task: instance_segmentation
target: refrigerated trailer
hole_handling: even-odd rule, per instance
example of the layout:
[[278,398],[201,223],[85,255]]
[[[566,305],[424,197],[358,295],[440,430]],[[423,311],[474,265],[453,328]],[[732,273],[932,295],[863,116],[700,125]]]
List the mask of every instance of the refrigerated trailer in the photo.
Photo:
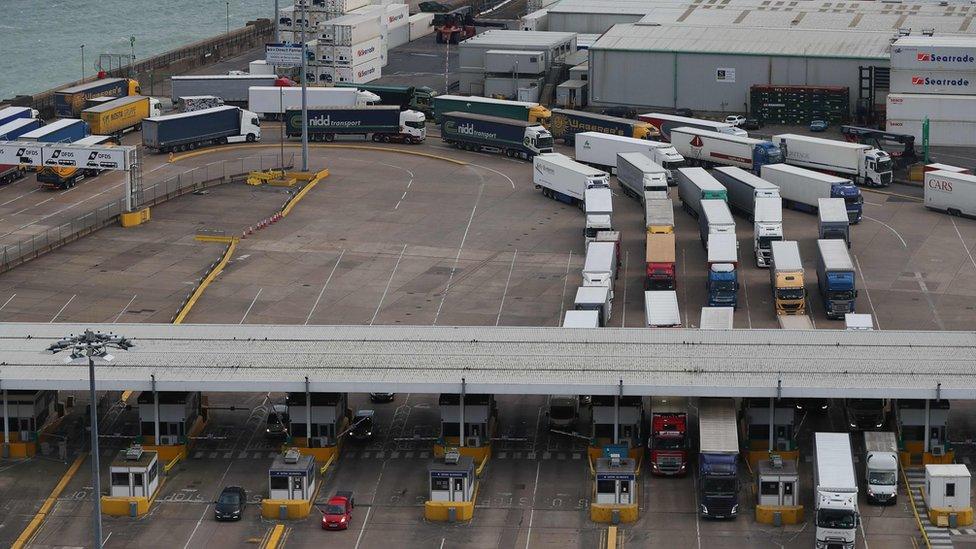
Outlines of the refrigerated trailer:
[[544,196],[572,204],[583,202],[586,189],[601,187],[609,189],[609,175],[603,171],[575,161],[560,153],[547,153],[538,155],[533,158],[533,182],[536,188],[541,189]]
[[727,200],[727,190],[703,168],[682,168],[675,171],[679,197],[685,210],[697,219],[701,213],[700,202],[704,199],[714,199]]
[[[274,119],[280,118],[287,110],[300,108],[302,103],[302,88],[298,87],[264,86],[251,86],[248,90],[248,110],[256,113],[263,118]],[[349,87],[313,87],[307,87],[306,104],[308,110],[336,107],[362,107],[380,103],[380,97],[376,94]]]
[[214,108],[147,118],[142,121],[142,138],[144,147],[160,152],[181,151],[214,144],[258,141],[261,137],[260,123],[256,114],[234,106],[223,106]]
[[754,214],[756,200],[760,198],[780,198],[779,187],[763,179],[752,173],[737,167],[723,166],[712,170],[713,177],[726,188],[728,195],[728,202],[731,209],[739,212],[752,221]]
[[734,400],[730,398],[702,398],[699,402],[699,477],[698,486],[699,512],[701,516],[711,518],[735,518],[738,513],[738,460],[739,448],[737,414]]
[[763,165],[761,177],[779,187],[784,206],[804,211],[815,212],[818,207],[820,198],[841,198],[845,200],[848,216],[851,223],[857,223],[861,221],[863,206],[863,198],[859,189],[848,179],[786,164]]
[[939,170],[924,173],[924,204],[926,208],[958,216],[976,217],[976,175]]
[[818,231],[820,239],[842,239],[849,249],[851,245],[850,232],[850,224],[843,199],[837,198],[820,198],[818,201]]
[[646,201],[646,192],[668,192],[668,180],[667,171],[642,152],[623,152],[617,154],[616,166],[618,183],[624,192],[642,202]]
[[774,143],[777,143],[784,152],[786,164],[804,167],[850,178],[856,183],[874,187],[888,186],[892,181],[892,159],[888,153],[869,145],[795,134],[779,134],[772,137]]
[[763,165],[783,163],[783,154],[778,145],[772,142],[762,140],[687,127],[673,128],[671,134],[671,143],[689,165],[699,165],[704,167],[723,166],[736,166],[758,174]]
[[859,516],[857,501],[858,491],[849,434],[817,432],[814,438],[815,451],[814,458],[814,471],[816,542],[818,547],[835,547],[839,549],[854,549]]
[[658,199],[650,199],[645,201],[645,226],[647,234],[670,234],[674,232],[674,215],[673,202],[667,198],[662,198]]
[[576,133],[575,140],[575,156],[578,161],[598,166],[612,173],[617,166],[617,155],[624,153],[641,153],[662,167],[666,172],[669,183],[673,177],[671,170],[684,166],[684,160],[672,145],[651,140],[594,131]]
[[753,249],[757,266],[761,268],[768,268],[770,264],[771,242],[783,240],[784,235],[781,198],[761,197],[755,199],[755,210],[753,214]]
[[703,247],[709,248],[708,240],[710,234],[731,234],[734,239],[735,231],[735,223],[728,208],[727,204],[724,200],[708,199],[704,199],[700,201],[701,214],[699,217],[699,225],[700,239]]

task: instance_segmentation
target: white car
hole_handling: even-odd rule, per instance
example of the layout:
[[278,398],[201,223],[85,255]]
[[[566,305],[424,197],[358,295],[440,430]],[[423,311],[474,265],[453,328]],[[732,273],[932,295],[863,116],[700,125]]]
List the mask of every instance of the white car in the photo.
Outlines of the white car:
[[725,122],[734,126],[738,127],[745,123],[746,119],[744,116],[738,115],[730,115],[726,117]]

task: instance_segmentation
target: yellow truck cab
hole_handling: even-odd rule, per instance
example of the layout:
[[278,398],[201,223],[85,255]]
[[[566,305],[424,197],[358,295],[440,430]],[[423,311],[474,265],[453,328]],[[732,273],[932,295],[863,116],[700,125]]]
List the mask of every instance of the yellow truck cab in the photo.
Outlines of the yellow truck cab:
[[797,242],[793,241],[773,241],[771,245],[771,257],[770,276],[776,315],[801,315],[806,314],[805,302],[806,294],[804,283],[804,273]]

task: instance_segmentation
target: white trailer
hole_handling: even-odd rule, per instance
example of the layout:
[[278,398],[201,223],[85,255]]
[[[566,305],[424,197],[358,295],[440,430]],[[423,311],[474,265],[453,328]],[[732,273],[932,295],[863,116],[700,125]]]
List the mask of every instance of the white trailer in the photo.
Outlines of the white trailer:
[[665,199],[645,200],[645,228],[647,233],[652,234],[666,234],[674,232],[674,213],[673,204],[670,199],[664,198]]
[[816,526],[816,542],[818,547],[834,547],[848,549],[854,549],[859,518],[857,502],[858,491],[849,433],[816,432],[814,441],[815,447],[814,473]]
[[976,217],[976,175],[966,174],[941,170],[926,172],[924,176],[924,206],[930,209],[945,212],[951,215],[971,217]]
[[682,168],[675,171],[679,197],[685,210],[697,219],[700,215],[700,203],[702,199],[727,199],[727,190],[703,168]]
[[618,182],[623,192],[645,202],[645,192],[662,191],[667,193],[668,185],[667,171],[644,153],[634,152],[618,153],[616,162]]
[[849,249],[851,245],[850,232],[850,225],[845,204],[843,199],[835,198],[820,198],[818,201],[818,231],[820,239],[843,239]]
[[939,35],[931,36],[913,34],[899,38],[892,44],[891,55],[891,69],[920,69],[961,72],[966,71],[972,71],[976,60],[976,41],[971,35],[967,36],[962,35],[956,36]]
[[648,327],[657,328],[681,327],[680,315],[676,292],[672,290],[662,291],[644,291],[646,322]]
[[781,329],[788,330],[811,330],[815,329],[811,319],[808,315],[776,315]]
[[611,317],[612,309],[612,303],[611,294],[609,288],[602,286],[583,286],[577,288],[574,304],[575,311],[591,311],[597,314],[598,326],[602,327],[607,326]]
[[612,173],[617,166],[617,154],[631,152],[643,153],[666,170],[669,182],[673,180],[673,174],[671,170],[684,166],[684,159],[671,144],[644,139],[598,132],[582,132],[575,135],[575,156],[578,161],[602,167]]
[[702,307],[699,326],[699,329],[708,330],[729,330],[733,329],[734,308],[730,307]]
[[840,175],[849,176],[857,183],[875,187],[888,186],[892,180],[892,161],[890,155],[886,152],[868,145],[794,134],[773,135],[773,142],[778,144],[785,155],[785,163]]
[[763,197],[780,199],[779,187],[752,173],[737,167],[729,166],[723,166],[712,169],[712,175],[728,190],[728,202],[731,209],[738,211],[752,221],[756,200]]
[[708,249],[708,236],[714,234],[724,234],[735,235],[735,223],[725,201],[713,199],[701,200],[701,206],[702,214],[699,219],[700,238],[703,245]]
[[171,100],[175,105],[182,96],[213,96],[221,98],[225,103],[240,106],[247,104],[249,88],[253,86],[273,86],[277,77],[273,75],[255,75],[245,74],[233,75],[224,74],[220,75],[205,75],[171,76]]
[[567,310],[565,313],[562,327],[567,328],[596,328],[600,327],[600,315],[599,311],[593,310]]
[[766,197],[760,197],[755,199],[755,209],[753,216],[754,233],[753,238],[753,248],[757,267],[768,268],[770,264],[771,248],[771,242],[784,240],[782,209],[782,200],[777,196],[776,198]]
[[922,132],[924,120],[929,119],[929,144],[936,146],[976,146],[976,95],[905,94],[889,93],[886,102],[886,128],[888,132],[913,135],[919,144],[922,140]]
[[717,166],[734,166],[757,172],[763,165],[783,162],[783,155],[778,145],[769,141],[705,130],[697,128],[681,127],[671,129],[671,142],[688,163],[706,167]]
[[845,313],[845,330],[861,330],[868,331],[874,329],[873,319],[871,314],[863,313]]
[[366,14],[348,14],[320,23],[317,38],[320,44],[330,44],[348,46],[361,43],[381,35],[381,18],[374,15],[367,15]]
[[586,244],[595,240],[599,231],[613,231],[612,216],[612,191],[607,187],[591,187],[584,190],[584,201],[585,221],[584,236]]
[[582,286],[606,287],[610,293],[610,300],[614,297],[613,287],[616,276],[616,263],[617,243],[613,242],[590,242],[586,248],[586,254],[582,271]]
[[[279,118],[285,111],[301,107],[301,87],[253,86],[248,90],[248,110],[256,113],[263,118]],[[309,110],[330,107],[361,107],[380,102],[380,97],[373,93],[352,88],[324,87],[307,87],[306,102]]]
[[545,153],[537,155],[533,158],[533,181],[536,188],[547,190],[555,199],[570,203],[581,203],[584,199],[585,189],[599,187],[609,187],[609,175],[605,172],[574,160],[560,153]]
[[252,75],[275,75],[275,67],[267,63],[266,59],[260,59],[249,62],[248,73]]
[[761,177],[779,187],[784,206],[811,212],[815,212],[819,205],[819,198],[844,198],[847,209],[848,217],[851,223],[856,223],[861,220],[863,200],[859,189],[848,179],[786,164],[775,164],[762,167]]

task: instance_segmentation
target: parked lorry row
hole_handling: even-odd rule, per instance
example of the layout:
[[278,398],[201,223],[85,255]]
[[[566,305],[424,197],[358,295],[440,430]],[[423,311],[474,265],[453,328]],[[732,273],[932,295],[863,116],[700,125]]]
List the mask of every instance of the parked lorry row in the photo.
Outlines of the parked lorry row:
[[[362,107],[330,107],[307,110],[309,140],[331,142],[338,136],[356,135],[374,141],[420,144],[426,137],[426,121],[423,113],[416,111],[402,111],[396,106],[377,105]],[[286,136],[299,138],[302,134],[302,110],[291,107],[285,113]]]
[[464,150],[496,152],[504,153],[507,157],[520,158],[528,160],[540,154],[553,152],[553,137],[541,124],[501,117],[461,112],[448,112],[441,115],[440,124],[442,141],[448,144]]
[[618,155],[624,153],[639,153],[644,155],[664,169],[668,183],[672,185],[673,177],[672,170],[684,166],[684,160],[672,145],[651,140],[594,131],[576,133],[575,146],[575,156],[578,161],[597,166],[611,173],[619,170],[619,160]]
[[783,230],[781,201],[778,187],[752,173],[737,167],[718,167],[712,170],[712,174],[727,190],[730,208],[740,213],[753,222],[753,250],[757,267],[765,268],[769,266],[770,242],[783,239]]
[[795,134],[778,134],[771,138],[784,152],[785,162],[791,165],[812,169],[852,179],[855,183],[873,187],[889,186],[892,181],[892,159],[887,152],[869,145]]
[[736,166],[758,174],[764,165],[783,163],[783,156],[780,147],[773,142],[688,127],[679,127],[671,130],[671,143],[688,164],[696,164],[704,167],[723,166]]
[[845,202],[850,223],[857,223],[861,221],[863,206],[863,198],[859,189],[848,179],[781,163],[762,166],[761,177],[779,187],[784,206],[811,212],[816,211],[820,198],[842,198]]
[[254,142],[261,138],[261,129],[258,117],[255,113],[233,106],[225,106],[147,118],[142,121],[142,138],[144,147],[159,152],[186,151],[209,145],[242,142]]
[[660,134],[661,141],[671,142],[671,133],[672,129],[681,127],[694,128],[743,137],[748,137],[747,131],[727,123],[661,113],[646,113],[638,115],[638,119],[651,124]]

